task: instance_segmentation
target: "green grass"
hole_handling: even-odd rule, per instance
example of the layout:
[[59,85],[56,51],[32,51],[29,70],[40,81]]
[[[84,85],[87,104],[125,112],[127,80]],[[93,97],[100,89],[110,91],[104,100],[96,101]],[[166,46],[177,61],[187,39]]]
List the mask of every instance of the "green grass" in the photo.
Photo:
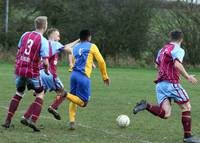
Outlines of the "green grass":
[[[144,69],[120,69],[116,68],[107,70],[111,79],[111,84],[109,88],[104,86],[98,69],[94,69],[91,79],[92,83],[91,100],[86,108],[78,108],[78,113],[76,119],[76,131],[68,131],[67,125],[68,123],[68,101],[65,102],[60,106],[59,111],[63,117],[61,121],[54,120],[52,116],[47,112],[47,108],[54,98],[54,93],[47,93],[40,119],[37,124],[46,127],[39,133],[33,133],[31,129],[23,126],[19,123],[21,117],[28,106],[32,102],[34,98],[31,91],[27,92],[16,113],[13,119],[13,123],[15,127],[6,130],[0,127],[0,143],[177,143],[182,141],[181,113],[177,105],[173,103],[173,108],[172,117],[166,121],[153,116],[147,112],[142,112],[134,116],[132,113],[132,109],[135,104],[142,99],[147,99],[148,101],[156,103],[154,84],[152,83],[157,71]],[[0,122],[3,123],[6,115],[8,103],[15,92],[14,67],[13,65],[1,64],[0,67]],[[191,97],[193,121],[193,131],[196,135],[200,135],[200,126],[199,122],[200,114],[199,107],[200,95],[200,85],[194,86],[189,84],[183,79],[183,85],[187,90]],[[120,129],[116,124],[116,117],[121,114],[125,114],[129,116],[131,121],[130,126],[124,129]],[[58,70],[60,77],[64,84],[66,89],[69,90],[69,74],[65,67],[58,67]],[[200,77],[200,73],[196,72],[195,73],[199,79]]]

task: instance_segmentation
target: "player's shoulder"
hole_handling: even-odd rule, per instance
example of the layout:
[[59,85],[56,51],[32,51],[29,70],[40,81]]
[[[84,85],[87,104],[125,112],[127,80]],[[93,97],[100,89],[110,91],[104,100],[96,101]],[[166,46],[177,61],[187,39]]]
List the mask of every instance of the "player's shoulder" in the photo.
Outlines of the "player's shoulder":
[[176,47],[172,50],[175,52],[185,53],[184,49],[179,46],[174,46]]
[[97,47],[97,45],[93,43],[91,43],[91,45]]
[[31,33],[31,31],[26,31],[28,32],[24,32],[21,37],[25,37],[27,35]]
[[48,40],[52,46],[58,46],[63,45],[58,41],[56,41]]
[[44,44],[48,44],[49,43],[47,39],[45,39],[47,38],[42,35],[41,36],[41,42]]
[[78,43],[74,45],[73,48],[79,47],[81,44],[82,43]]
[[90,51],[94,53],[95,53],[99,51],[98,47],[95,45],[97,44],[91,43],[91,44],[90,48],[91,46]]
[[98,49],[97,45],[93,43],[89,43],[91,44],[91,48]]
[[180,52],[184,53],[185,52],[184,49],[180,46],[181,45],[173,42],[170,43],[174,45],[174,47],[172,51],[173,52]]

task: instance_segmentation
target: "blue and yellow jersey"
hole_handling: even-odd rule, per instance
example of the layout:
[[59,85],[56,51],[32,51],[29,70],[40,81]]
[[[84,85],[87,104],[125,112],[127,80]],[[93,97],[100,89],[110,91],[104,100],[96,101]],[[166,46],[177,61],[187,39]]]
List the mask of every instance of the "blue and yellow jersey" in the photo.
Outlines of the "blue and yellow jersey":
[[75,62],[74,65],[73,69],[74,71],[78,71],[83,73],[88,77],[90,78],[91,72],[92,70],[93,58],[94,56],[97,61],[102,75],[103,80],[109,79],[108,78],[108,77],[106,69],[106,65],[104,60],[96,45],[92,43],[88,42],[81,42],[73,47],[73,54]]

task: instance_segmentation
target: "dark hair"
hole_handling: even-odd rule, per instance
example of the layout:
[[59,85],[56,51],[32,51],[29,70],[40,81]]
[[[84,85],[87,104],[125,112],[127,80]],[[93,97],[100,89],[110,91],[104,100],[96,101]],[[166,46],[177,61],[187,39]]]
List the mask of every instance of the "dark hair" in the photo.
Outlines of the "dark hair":
[[171,32],[170,31],[170,36],[172,41],[179,41],[179,40],[183,39],[183,32],[180,30],[175,30]]
[[60,31],[56,28],[51,28],[47,30],[47,36],[49,37],[53,32],[58,31],[58,32]]
[[85,30],[81,30],[79,36],[81,41],[87,41],[88,39],[91,35],[90,31],[87,29]]

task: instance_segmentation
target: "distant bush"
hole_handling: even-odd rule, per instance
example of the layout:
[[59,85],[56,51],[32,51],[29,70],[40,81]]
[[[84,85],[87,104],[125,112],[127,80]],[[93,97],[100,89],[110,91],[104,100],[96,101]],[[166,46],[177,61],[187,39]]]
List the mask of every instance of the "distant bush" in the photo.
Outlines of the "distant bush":
[[[55,1],[49,0],[35,0],[34,2],[30,0],[25,1],[19,0],[15,0],[10,3],[10,7],[9,34],[0,33],[0,44],[2,52],[0,58],[2,60],[8,61],[7,58],[14,59],[10,56],[2,56],[15,51],[18,41],[22,33],[34,29],[33,22],[34,18],[39,15],[48,15],[49,27],[55,27],[59,29],[61,33],[61,42],[66,43],[75,39],[78,38],[78,34],[81,29],[88,28],[93,32],[93,42],[97,44],[104,57],[106,57],[108,63],[113,66],[145,66],[154,65],[154,60],[159,48],[161,48],[168,40],[169,42],[168,34],[171,30],[179,28],[184,32],[184,40],[183,47],[186,52],[185,62],[194,66],[200,64],[200,19],[199,6],[190,5],[180,2],[168,2],[156,0],[86,0],[82,1],[78,0],[68,1],[59,0]],[[4,7],[0,7],[1,10]]]

